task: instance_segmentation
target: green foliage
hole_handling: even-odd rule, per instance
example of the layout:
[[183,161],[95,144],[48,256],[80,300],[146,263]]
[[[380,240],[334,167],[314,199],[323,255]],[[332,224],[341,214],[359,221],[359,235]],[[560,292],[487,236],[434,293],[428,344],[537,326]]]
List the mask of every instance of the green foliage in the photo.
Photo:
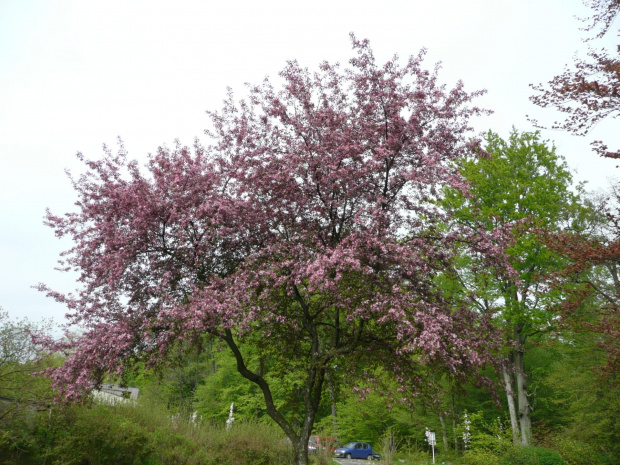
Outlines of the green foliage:
[[541,447],[534,447],[536,453],[538,457],[539,465],[567,465],[566,461],[557,453],[547,448]]
[[206,379],[213,375],[216,371],[215,353],[216,349],[209,338],[205,337],[199,344],[191,345],[187,343],[180,343],[171,349],[165,365],[160,366],[156,372],[145,370],[143,364],[136,364],[135,371],[123,374],[122,383],[140,388],[142,398],[148,398],[148,401],[179,414],[188,415],[196,411],[196,390],[205,383]]
[[[386,428],[391,416],[387,404],[386,397],[372,391],[363,402],[353,393],[346,396],[337,404],[338,414],[338,430],[341,442],[354,441],[365,441],[376,447],[383,432]],[[318,423],[317,426],[327,428],[329,425],[329,418],[326,421]]]
[[208,459],[205,450],[201,449],[200,444],[193,440],[189,437],[181,433],[161,428],[155,431],[149,437],[154,451],[148,459],[158,464],[167,465],[185,464],[190,465],[201,465]]
[[415,445],[407,444],[401,448],[399,455],[399,462],[404,460],[406,464],[417,464],[428,463],[430,455],[428,451],[421,449]]
[[[257,419],[265,416],[264,400],[260,389],[253,383],[239,376],[236,366],[236,361],[229,350],[215,350],[212,355],[212,363],[218,368],[212,371],[197,385],[194,398],[194,408],[204,417],[224,424],[228,418],[230,405],[234,402],[234,415],[236,419]],[[278,380],[269,380],[273,390],[278,390]],[[254,363],[258,364],[258,360],[250,356]]]
[[23,430],[30,442],[22,441],[19,445],[19,450],[4,450],[2,464],[35,464],[39,463],[93,465],[179,465],[227,464],[244,465],[288,465],[291,460],[290,451],[277,427],[263,423],[238,421],[229,432],[224,425],[213,426],[207,422],[192,423],[185,417],[172,416],[166,411],[148,406],[120,405],[114,406],[94,405],[89,406],[74,406],[58,411],[40,413],[29,430]]
[[538,457],[533,447],[514,447],[509,450],[500,460],[499,465],[539,465]]
[[579,195],[584,190],[578,185],[576,194],[571,187],[572,181],[570,170],[561,156],[557,155],[554,146],[541,139],[538,132],[518,132],[514,127],[506,141],[490,130],[486,137],[488,156],[474,157],[462,160],[460,170],[470,183],[470,197],[455,190],[446,192],[445,207],[454,212],[460,222],[473,225],[476,215],[482,215],[487,229],[512,228],[514,241],[506,252],[517,278],[498,273],[471,257],[462,257],[462,270],[451,286],[445,286],[450,293],[460,292],[480,296],[472,302],[480,311],[494,316],[497,326],[503,330],[505,338],[504,350],[507,363],[503,368],[508,390],[516,392],[516,398],[508,397],[507,402],[516,404],[513,412],[520,411],[520,417],[513,416],[512,422],[520,431],[524,444],[531,441],[531,404],[535,399],[527,385],[531,379],[529,367],[524,361],[524,356],[539,336],[553,332],[560,321],[555,307],[565,299],[564,290],[550,289],[545,280],[552,274],[565,266],[565,259],[545,245],[539,235],[540,228],[550,231],[570,230],[581,231],[587,226],[588,209],[584,208]]
[[401,439],[398,438],[395,434],[393,428],[388,428],[381,437],[378,448],[381,452],[381,457],[384,465],[393,465]]
[[519,447],[511,448],[501,459],[499,463],[501,465],[567,465],[566,461],[557,453],[549,449],[542,447],[536,447],[531,446],[527,447]]
[[[409,406],[396,402],[384,393],[370,391],[362,401],[354,392],[342,393],[340,400],[337,404],[338,418],[338,428],[339,438],[342,443],[349,441],[358,441],[369,442],[373,448],[379,450],[381,439],[387,430],[391,430],[397,438],[408,438],[417,433],[421,442],[424,436],[424,415],[414,416]],[[326,416],[315,425],[317,429],[321,428],[326,431],[332,431],[331,416]]]
[[264,423],[250,422],[237,424],[229,431],[222,429],[216,429],[215,433],[209,439],[209,445],[207,449],[207,455],[210,461],[209,465],[228,464],[267,465],[283,465],[291,463],[292,452],[288,443],[273,425],[268,425]]
[[577,198],[569,189],[572,182],[570,171],[563,158],[556,154],[554,145],[550,147],[547,141],[541,141],[539,132],[519,132],[513,128],[508,140],[504,140],[497,134],[491,131],[487,132],[485,149],[490,156],[466,159],[462,162],[461,171],[471,184],[471,192],[474,198],[467,198],[454,191],[448,194],[446,202],[456,210],[462,221],[472,221],[475,211],[466,209],[467,205],[472,206],[478,210],[487,221],[489,229],[498,224],[505,224],[531,217],[541,226],[556,226],[560,220],[572,222],[571,209],[578,209]]
[[114,463],[119,465],[139,463],[143,463],[153,452],[152,445],[147,433],[135,419],[130,409],[123,409],[127,415],[120,415],[109,407],[96,405],[91,408],[84,408],[75,411],[75,417],[71,425],[55,443],[52,454],[56,462],[69,465],[87,463],[91,465],[101,465]]
[[47,357],[38,361],[36,352],[30,338],[30,332],[50,330],[50,322],[44,322],[37,324],[31,323],[27,319],[15,320],[10,319],[7,313],[0,308],[0,457],[7,457],[7,460],[20,456],[23,449],[32,447],[34,442],[29,432],[35,420],[38,410],[45,409],[52,399],[50,383],[42,377],[33,377],[34,373],[58,363],[57,357]]
[[[510,430],[500,418],[489,420],[485,419],[484,413],[479,411],[468,415],[468,419],[471,421],[470,428],[471,441],[467,449],[466,454],[482,455],[488,454],[496,456],[500,456],[512,446]],[[462,424],[458,430],[459,437],[464,433]]]
[[[461,171],[470,184],[471,198],[455,190],[447,191],[444,205],[454,212],[459,221],[473,225],[475,214],[484,217],[488,229],[508,225],[521,225],[513,245],[507,251],[513,267],[518,273],[521,285],[507,281],[505,277],[494,276],[467,257],[464,257],[464,272],[460,282],[483,297],[479,302],[488,301],[482,308],[502,302],[502,319],[513,324],[524,324],[532,329],[549,322],[549,314],[543,311],[548,301],[558,297],[548,293],[529,295],[528,291],[533,292],[542,274],[561,265],[561,259],[540,243],[535,234],[530,233],[532,226],[555,230],[564,228],[579,229],[584,210],[577,195],[571,191],[572,178],[568,167],[562,157],[556,154],[555,147],[540,139],[539,132],[518,132],[514,127],[507,141],[490,131],[486,137],[488,157],[479,157],[462,160]],[[517,287],[524,294],[520,300],[511,298]]]
[[[169,376],[176,377],[175,373],[165,370],[160,378],[141,375],[135,378],[142,387],[139,405],[76,407],[17,416],[0,427],[0,440],[5,439],[0,454],[6,464],[71,463],[122,463],[151,465],[166,464],[290,464],[290,453],[278,429],[264,420],[264,416],[245,410],[252,394],[241,377],[234,376],[234,365],[222,354],[217,353],[215,374],[207,358],[201,362],[207,371],[201,374],[190,405],[205,419],[194,426],[189,423],[186,415],[175,416],[182,410],[172,402]],[[533,347],[527,360],[532,368],[531,383],[537,393],[535,414],[549,418],[549,433],[545,443],[558,451],[569,465],[613,464],[614,431],[619,404],[617,393],[612,387],[599,385],[589,370],[600,358],[595,342],[581,333],[578,338],[565,330],[564,338]],[[340,391],[338,403],[340,439],[366,440],[388,460],[388,455],[381,448],[381,439],[390,431],[402,441],[396,457],[408,464],[430,463],[430,450],[424,441],[424,430],[426,426],[437,433],[437,460],[474,465],[496,465],[511,446],[507,421],[497,422],[499,412],[480,389],[468,387],[457,392],[451,405],[449,401],[441,408],[474,409],[470,414],[472,442],[463,457],[456,457],[454,451],[443,451],[440,425],[436,411],[421,400],[415,408],[392,402],[389,390],[383,395],[371,392],[363,402],[351,391]],[[230,401],[241,406],[231,432],[224,429]],[[223,411],[215,416],[217,426],[213,426],[204,403],[215,399]],[[332,421],[327,404],[320,422],[325,424],[325,431],[332,431]],[[450,447],[454,444],[450,416],[446,416]],[[330,464],[329,456],[314,458],[318,464]],[[462,430],[457,428],[456,432],[460,446]],[[217,394],[216,387],[223,387],[226,394]],[[189,357],[187,363],[195,366],[196,360]],[[535,460],[540,464],[541,454],[537,452]]]
[[565,330],[560,338],[545,337],[528,355],[528,363],[532,368],[531,385],[535,391],[533,419],[540,423],[544,420],[548,430],[547,434],[537,436],[539,443],[555,447],[559,444],[564,444],[566,448],[571,444],[579,444],[587,450],[598,450],[617,458],[620,454],[620,408],[620,388],[616,385],[607,383],[595,376],[593,370],[605,357],[597,343],[598,335],[584,332],[577,334]]
[[465,452],[464,457],[464,462],[468,465],[498,465],[499,463],[500,457],[491,451],[482,449],[476,450],[469,450]]
[[587,444],[566,438],[559,438],[554,441],[554,447],[569,465],[590,465],[602,462],[600,455],[593,447]]

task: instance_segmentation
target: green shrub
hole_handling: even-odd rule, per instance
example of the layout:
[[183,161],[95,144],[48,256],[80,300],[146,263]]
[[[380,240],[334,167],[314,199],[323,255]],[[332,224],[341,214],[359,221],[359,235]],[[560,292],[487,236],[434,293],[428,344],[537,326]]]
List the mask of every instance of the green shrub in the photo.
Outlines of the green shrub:
[[[512,446],[509,429],[505,427],[499,418],[490,420],[486,420],[482,411],[469,414],[468,418],[470,422],[470,443],[467,449],[469,453],[474,451],[481,452],[480,456],[486,455],[500,457]],[[458,431],[458,435],[462,436],[465,428],[462,424]]]
[[143,428],[130,418],[122,417],[117,411],[109,407],[96,405],[89,409],[83,408],[78,410],[75,421],[57,441],[53,449],[52,454],[56,462],[68,465],[75,464],[102,465],[110,464],[131,465],[142,463],[152,452],[151,442]]
[[570,439],[560,438],[562,439],[556,439],[553,443],[555,447],[566,462],[570,465],[592,465],[600,462],[598,454],[594,448],[589,445]]
[[223,428],[211,427],[207,447],[207,455],[212,464],[259,465],[287,465],[292,462],[291,450],[287,443],[283,441],[282,434],[275,426],[259,422],[246,421],[248,422],[235,422],[230,431]]
[[198,465],[207,463],[207,458],[206,450],[200,447],[199,443],[191,440],[185,436],[166,429],[161,428],[149,435],[153,445],[153,449],[152,457],[157,461],[156,463],[162,465]]
[[291,449],[283,439],[282,433],[276,425],[258,422],[236,421],[231,430],[227,431],[224,424],[213,425],[207,422],[190,422],[187,417],[173,416],[163,408],[158,408],[152,405],[110,405],[74,406],[36,414],[36,421],[28,428],[15,427],[5,431],[0,425],[0,465],[32,465],[44,463],[51,465],[221,465],[289,465],[292,461]]
[[556,452],[544,447],[534,447],[539,461],[539,465],[568,465],[566,461]]
[[427,463],[429,459],[429,453],[417,447],[413,444],[407,444],[404,448],[403,447],[398,455],[400,461],[404,460],[408,464]]
[[501,465],[567,465],[566,461],[557,453],[549,449],[542,447],[533,447],[516,447],[509,450],[501,459],[499,463]]
[[539,465],[538,457],[535,451],[532,447],[513,447],[507,451],[500,461],[500,465]]
[[465,452],[464,457],[464,462],[468,465],[498,465],[500,462],[500,457],[495,454],[491,451],[482,449],[475,450],[469,450]]

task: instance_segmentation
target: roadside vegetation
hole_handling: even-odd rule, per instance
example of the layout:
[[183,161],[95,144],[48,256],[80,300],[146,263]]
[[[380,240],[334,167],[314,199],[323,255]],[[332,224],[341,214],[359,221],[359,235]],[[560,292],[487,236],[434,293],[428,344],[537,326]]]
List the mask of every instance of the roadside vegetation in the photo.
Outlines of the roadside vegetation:
[[[12,362],[12,368],[19,367],[19,376],[12,377],[13,395],[28,388],[30,397],[22,401],[19,411],[4,410],[0,425],[0,463],[9,465],[44,464],[214,464],[248,465],[293,464],[292,450],[283,433],[262,410],[256,386],[236,376],[234,359],[226,351],[205,342],[202,352],[191,351],[155,374],[140,368],[124,381],[141,389],[138,403],[127,402],[112,406],[87,402],[83,405],[54,405],[48,380],[30,375],[44,366],[32,360]],[[342,443],[352,440],[369,442],[382,457],[381,463],[414,465],[431,463],[431,449],[425,438],[426,428],[436,433],[436,463],[480,465],[545,464],[591,465],[617,463],[620,408],[618,388],[593,374],[593,370],[605,361],[605,353],[598,347],[596,334],[566,332],[560,336],[544,334],[537,337],[526,355],[532,400],[533,446],[514,446],[505,396],[498,405],[485,389],[469,385],[453,385],[446,379],[440,405],[420,400],[412,404],[399,403],[392,396],[373,392],[363,399],[345,386],[337,392],[334,406],[327,396],[320,409],[320,418],[313,434],[339,438]],[[330,451],[319,451],[310,461],[320,465],[332,464]],[[234,420],[230,429],[225,429],[232,401],[234,405]],[[292,399],[287,407],[293,416],[299,407]],[[11,364],[5,362],[2,374],[7,373]]]

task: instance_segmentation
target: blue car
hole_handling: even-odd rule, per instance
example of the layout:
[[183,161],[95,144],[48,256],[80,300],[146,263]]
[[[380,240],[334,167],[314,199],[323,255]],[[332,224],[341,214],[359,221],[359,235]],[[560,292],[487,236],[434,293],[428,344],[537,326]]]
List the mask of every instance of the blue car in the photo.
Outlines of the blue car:
[[372,447],[368,443],[358,442],[349,442],[343,446],[338,448],[334,450],[335,457],[339,458],[356,459],[361,459],[372,460],[376,458],[379,458],[378,454],[373,453]]

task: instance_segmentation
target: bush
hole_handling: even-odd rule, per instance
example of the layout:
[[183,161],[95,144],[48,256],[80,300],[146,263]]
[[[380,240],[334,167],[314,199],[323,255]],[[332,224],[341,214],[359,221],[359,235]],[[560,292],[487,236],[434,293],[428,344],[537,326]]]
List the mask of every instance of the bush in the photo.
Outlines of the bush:
[[[74,465],[263,465],[289,465],[292,461],[291,447],[283,440],[283,434],[276,425],[258,422],[240,421],[234,423],[232,429],[227,431],[224,424],[213,425],[199,420],[193,423],[187,416],[172,415],[167,410],[151,405],[118,405],[114,406],[94,404],[90,406],[73,406],[40,413],[33,412],[31,424],[25,426],[4,424],[0,426],[0,464],[15,465],[53,464]],[[9,431],[5,426],[12,426]]]
[[57,462],[68,465],[75,464],[102,465],[113,463],[120,465],[130,465],[142,463],[153,451],[151,442],[145,430],[131,418],[124,417],[109,407],[96,405],[89,409],[83,408],[78,410],[73,424],[65,430],[65,434],[58,438],[52,453]]
[[535,451],[538,457],[539,465],[568,465],[566,461],[557,453],[549,449],[542,447],[534,447]]
[[235,422],[230,431],[223,428],[211,427],[207,446],[207,456],[212,464],[261,465],[287,465],[292,462],[291,449],[286,442],[282,440],[282,434],[275,426],[263,423],[250,421],[246,422]]
[[553,443],[555,447],[566,462],[570,465],[591,465],[600,462],[598,455],[594,448],[586,444],[569,439],[556,439]]
[[516,447],[509,450],[501,459],[499,463],[501,465],[568,465],[559,454],[549,449],[542,447]]
[[504,456],[500,460],[500,465],[539,465],[538,461],[538,457],[536,453],[532,447],[515,447],[508,450]]
[[[509,429],[504,427],[503,424],[499,418],[488,420],[484,418],[483,412],[475,412],[470,414],[468,418],[470,422],[470,443],[467,448],[468,454],[474,451],[479,452],[481,457],[485,455],[499,457],[503,455],[512,445]],[[463,435],[464,430],[462,425],[459,431],[459,435]]]
[[[275,425],[256,422],[235,422],[231,431],[226,431],[225,425],[212,425],[207,422],[190,422],[187,417],[171,416],[166,410],[137,405],[93,406],[75,406],[40,414],[30,430],[24,430],[23,439],[13,438],[10,444],[5,439],[0,446],[0,463],[10,465],[40,464],[87,465],[113,464],[118,465],[288,465],[292,462],[290,448],[282,440],[282,434]],[[0,439],[5,437],[4,431],[0,431]],[[18,450],[11,444],[18,444]]]
[[198,465],[207,463],[207,455],[205,450],[201,449],[200,445],[184,436],[165,429],[159,429],[150,435],[153,445],[154,451],[151,456],[157,460],[157,465]]
[[474,450],[466,451],[464,455],[464,462],[468,465],[499,465],[500,457],[496,455],[492,452],[488,450],[480,449],[478,450]]

